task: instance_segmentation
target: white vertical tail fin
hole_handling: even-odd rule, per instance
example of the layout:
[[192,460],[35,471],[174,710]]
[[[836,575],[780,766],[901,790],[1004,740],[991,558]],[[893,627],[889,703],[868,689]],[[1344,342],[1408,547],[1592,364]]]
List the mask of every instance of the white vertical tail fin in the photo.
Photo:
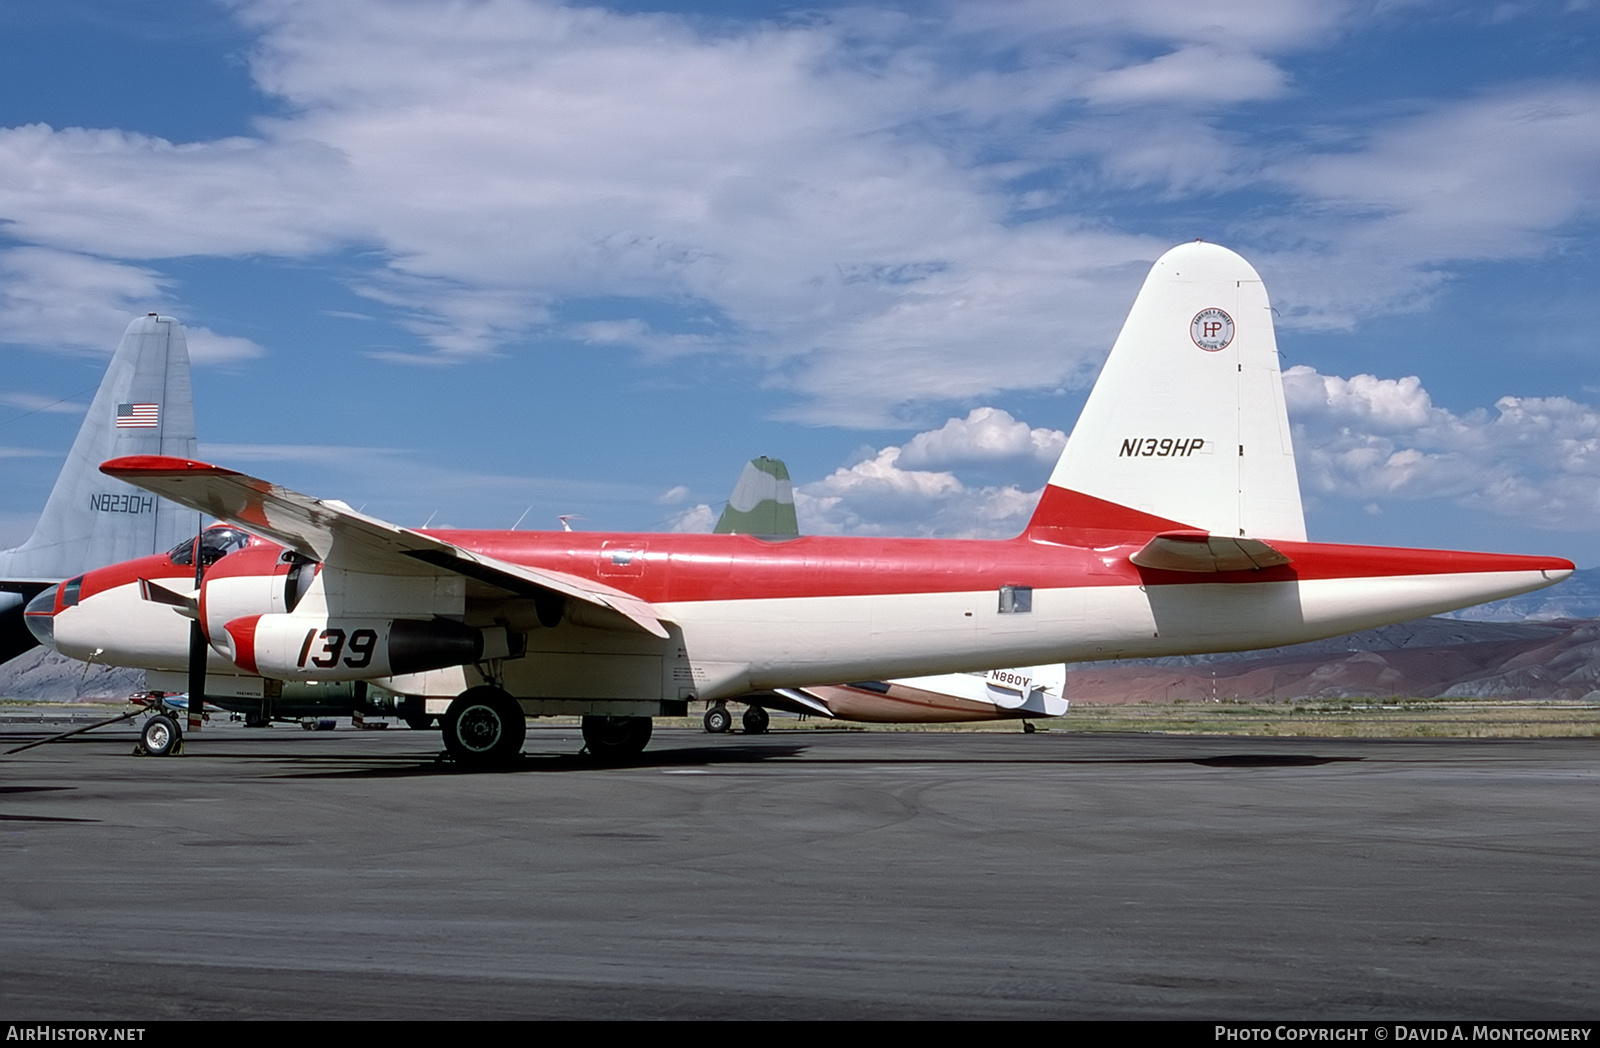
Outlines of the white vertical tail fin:
[[1066,668],[1062,662],[1039,666],[991,670],[985,676],[985,699],[1002,709],[1015,710],[1036,716],[1060,716],[1066,714],[1068,703],[1064,695]]
[[1143,286],[1052,475],[1028,532],[1042,538],[1053,532],[1124,532],[1188,528],[1219,535],[1304,541],[1305,528],[1270,307],[1260,276],[1240,255],[1216,245],[1196,242],[1175,247],[1157,260]]

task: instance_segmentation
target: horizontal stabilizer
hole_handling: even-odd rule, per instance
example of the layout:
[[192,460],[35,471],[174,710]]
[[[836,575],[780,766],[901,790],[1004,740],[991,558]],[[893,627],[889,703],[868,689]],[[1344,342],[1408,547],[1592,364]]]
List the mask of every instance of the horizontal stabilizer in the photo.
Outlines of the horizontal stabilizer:
[[1256,539],[1212,535],[1201,531],[1169,531],[1157,535],[1130,558],[1136,566],[1153,569],[1207,573],[1250,570],[1287,565],[1291,560],[1266,542]]
[[423,575],[441,571],[466,576],[528,598],[541,591],[555,593],[617,612],[648,633],[664,639],[669,635],[651,605],[619,589],[567,574],[513,564],[362,514],[335,500],[320,500],[226,468],[195,461],[161,456],[134,456],[102,463],[102,472],[274,541],[309,558],[345,569],[392,575]]

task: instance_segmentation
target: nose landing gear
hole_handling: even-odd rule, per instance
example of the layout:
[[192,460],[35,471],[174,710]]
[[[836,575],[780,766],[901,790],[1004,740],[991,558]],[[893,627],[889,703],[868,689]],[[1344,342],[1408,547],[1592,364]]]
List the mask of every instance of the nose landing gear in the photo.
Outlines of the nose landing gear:
[[164,713],[159,713],[146,720],[141,730],[140,740],[135,749],[135,755],[163,756],[176,755],[182,753],[182,733],[176,720]]

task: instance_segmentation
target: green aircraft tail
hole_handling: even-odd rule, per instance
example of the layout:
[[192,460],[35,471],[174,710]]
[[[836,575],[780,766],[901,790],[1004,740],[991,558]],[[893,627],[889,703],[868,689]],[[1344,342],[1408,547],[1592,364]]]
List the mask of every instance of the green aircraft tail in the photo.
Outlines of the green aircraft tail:
[[798,537],[799,531],[790,476],[783,461],[763,456],[752,460],[746,465],[714,529],[716,534],[746,534],[767,537]]

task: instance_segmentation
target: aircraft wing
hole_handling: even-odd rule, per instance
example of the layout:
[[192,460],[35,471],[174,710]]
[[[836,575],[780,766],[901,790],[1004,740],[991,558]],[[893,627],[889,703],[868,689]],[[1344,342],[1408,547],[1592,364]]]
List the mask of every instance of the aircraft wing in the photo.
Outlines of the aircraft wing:
[[1129,559],[1136,565],[1147,568],[1191,572],[1214,572],[1251,570],[1289,564],[1290,559],[1266,542],[1254,538],[1221,536],[1201,531],[1167,531],[1155,536]]
[[465,576],[525,598],[551,592],[618,612],[649,633],[665,639],[668,635],[657,612],[646,602],[620,590],[568,574],[509,563],[361,513],[339,501],[317,499],[230,469],[194,461],[163,456],[130,456],[102,463],[101,472],[270,539],[309,558],[354,570],[393,575],[433,574],[428,568]]

